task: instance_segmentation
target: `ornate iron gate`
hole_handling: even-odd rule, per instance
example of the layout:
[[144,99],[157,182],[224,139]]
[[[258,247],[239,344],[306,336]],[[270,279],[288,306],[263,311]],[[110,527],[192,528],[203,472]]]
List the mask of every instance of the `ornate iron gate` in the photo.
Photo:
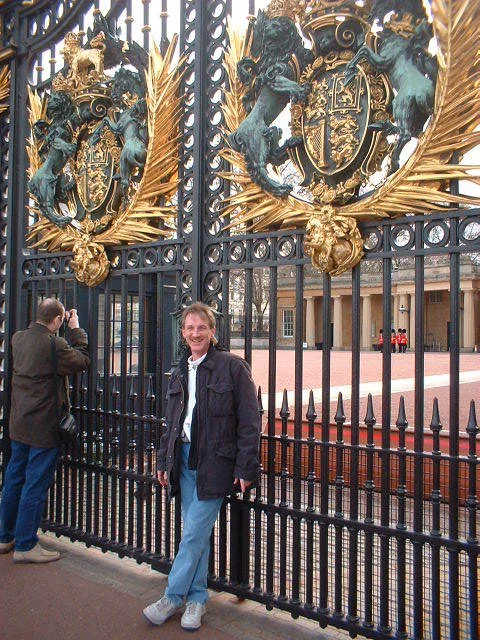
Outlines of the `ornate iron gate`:
[[[153,27],[160,3],[40,0],[30,6],[8,1],[0,9],[3,24],[1,60],[11,67],[10,109],[1,117],[2,208],[1,297],[2,469],[8,457],[9,340],[13,331],[25,327],[42,296],[57,295],[70,307],[75,305],[91,339],[92,367],[73,384],[74,407],[81,424],[81,438],[60,460],[44,528],[168,571],[179,541],[181,524],[177,504],[169,504],[155,481],[155,451],[160,429],[166,374],[175,358],[178,329],[175,312],[188,302],[202,298],[221,313],[220,339],[230,344],[230,288],[242,281],[242,347],[246,360],[254,361],[253,294],[259,274],[268,293],[268,382],[259,399],[265,426],[262,441],[262,475],[259,487],[243,500],[227,499],[213,535],[209,585],[319,622],[370,638],[475,638],[479,637],[478,428],[473,401],[465,424],[460,422],[460,368],[461,268],[464,260],[478,269],[480,210],[453,211],[446,216],[413,217],[362,226],[367,256],[343,283],[351,296],[350,416],[346,416],[341,395],[334,413],[331,408],[331,374],[336,362],[332,344],[332,277],[322,275],[321,338],[321,380],[305,379],[305,303],[312,277],[300,230],[236,236],[222,229],[221,203],[227,187],[217,174],[223,163],[217,156],[223,144],[220,93],[225,82],[221,56],[227,41],[226,21],[233,8],[228,0],[162,0],[158,31]],[[129,40],[142,38],[145,47],[178,29],[187,64],[182,132],[177,239],[114,249],[111,276],[100,286],[88,290],[74,280],[69,254],[37,253],[24,245],[28,221],[26,190],[27,86],[30,81],[42,89],[59,66],[57,55],[65,32],[88,26],[95,8],[100,8]],[[383,334],[389,335],[393,320],[391,297],[396,262],[407,261],[416,275],[411,299],[415,342],[414,406],[408,418],[403,401],[392,403],[392,356],[387,350],[377,356],[382,380],[382,398],[368,399],[364,415],[361,400],[361,296],[375,272],[383,287]],[[426,405],[424,380],[425,322],[425,267],[439,255],[449,259],[449,409]],[[285,394],[280,409],[276,405],[280,311],[276,292],[287,285],[293,293],[294,403]],[[303,398],[303,388],[321,387],[321,396]],[[439,445],[443,420],[448,424],[447,447]],[[254,14],[255,2],[247,2],[243,12]],[[172,24],[179,3],[178,24]]]

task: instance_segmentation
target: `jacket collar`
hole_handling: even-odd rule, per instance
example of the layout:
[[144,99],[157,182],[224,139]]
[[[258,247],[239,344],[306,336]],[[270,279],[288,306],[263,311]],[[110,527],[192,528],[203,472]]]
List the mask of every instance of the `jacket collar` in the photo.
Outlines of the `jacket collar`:
[[217,350],[217,348],[215,345],[211,344],[204,360],[201,364],[202,367],[202,365],[209,369],[213,369],[214,365],[213,360],[213,358]]
[[[217,350],[220,348],[212,344],[208,350],[205,358],[199,366],[202,367],[206,367],[212,369],[214,365],[212,361],[212,358]],[[185,351],[179,363],[180,371],[182,375],[187,376],[188,370],[187,360],[191,354],[191,351],[188,347]]]
[[29,324],[28,328],[30,329],[34,329],[36,331],[50,335],[55,335],[54,333],[49,330],[47,326],[35,321],[33,321]]

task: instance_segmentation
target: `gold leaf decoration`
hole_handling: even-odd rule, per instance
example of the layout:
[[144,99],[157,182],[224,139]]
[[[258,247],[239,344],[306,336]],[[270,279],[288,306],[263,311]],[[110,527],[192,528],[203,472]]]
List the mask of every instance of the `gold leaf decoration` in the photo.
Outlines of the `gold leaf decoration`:
[[[340,209],[343,214],[357,217],[388,216],[443,210],[451,206],[480,205],[480,197],[465,195],[452,195],[445,183],[453,179],[467,180],[480,185],[480,167],[476,165],[462,165],[458,163],[463,155],[480,144],[480,131],[476,131],[480,109],[480,3],[467,0],[433,0],[432,4],[434,33],[437,39],[438,49],[437,57],[439,70],[437,81],[434,112],[412,155],[399,171],[374,193],[362,201],[346,205]],[[455,151],[458,155],[458,161],[451,161]]]
[[8,66],[3,66],[0,70],[0,115],[7,111],[9,107],[7,100],[10,94],[10,81],[11,73]]
[[[143,175],[133,196],[127,207],[114,216],[111,222],[103,232],[94,234],[87,222],[60,228],[42,216],[38,207],[34,203],[29,209],[39,217],[27,237],[32,247],[42,247],[49,251],[74,250],[74,266],[82,269],[82,281],[92,286],[106,277],[102,245],[127,244],[149,242],[158,237],[172,235],[177,209],[172,200],[177,191],[178,181],[178,157],[179,123],[181,111],[181,98],[179,87],[182,78],[181,61],[174,65],[174,56],[178,38],[174,36],[164,56],[155,44],[150,54],[149,67],[146,73],[149,141]],[[40,119],[45,119],[46,102],[42,101],[36,92],[29,89],[30,109],[29,119],[31,127]],[[41,164],[38,149],[32,136],[27,147],[30,160],[30,176],[34,173]],[[73,195],[67,205],[74,220],[76,206]],[[84,266],[88,256],[95,256],[93,271]],[[165,229],[151,224],[152,220],[163,221]]]
[[[37,92],[28,87],[29,105],[29,121],[32,128],[33,123],[46,119],[46,101],[41,99]],[[27,152],[29,159],[29,166],[28,171],[29,179],[37,171],[41,164],[41,161],[38,148],[33,137],[33,130],[31,127],[31,134],[27,142]]]
[[[142,219],[160,218],[169,227],[173,227],[177,211],[171,200],[177,191],[178,181],[178,153],[179,131],[178,125],[181,114],[181,98],[178,90],[182,79],[181,67],[182,61],[176,66],[172,67],[178,37],[174,35],[164,56],[160,52],[159,48],[154,44],[150,57],[148,72],[146,76],[147,86],[147,97],[149,142],[144,172],[138,188],[129,206],[124,213],[115,220],[114,225],[113,242],[123,241],[133,233],[138,235],[137,242],[144,242],[152,227],[146,222],[141,222]],[[111,229],[95,237],[95,241],[112,244]],[[160,230],[155,228],[154,235],[170,235],[172,230]]]
[[357,264],[363,255],[363,244],[361,236],[354,219],[350,217],[336,215],[334,207],[330,205],[325,205],[311,216],[306,226],[306,234],[304,244],[306,254],[311,256],[312,264],[321,271],[325,271],[334,276],[339,275]]
[[[449,188],[449,181],[457,179],[480,184],[480,166],[460,164],[462,157],[480,144],[479,115],[480,111],[480,3],[467,0],[433,0],[432,4],[434,33],[437,41],[438,78],[436,88],[434,112],[419,139],[415,150],[406,163],[377,189],[359,200],[329,210],[325,221],[326,227],[332,227],[332,222],[341,227],[340,217],[358,220],[392,217],[408,214],[421,214],[438,211],[447,211],[453,207],[480,205],[480,197],[465,194],[453,195]],[[291,228],[306,227],[314,215],[314,222],[309,227],[306,240],[312,240],[312,229],[317,229],[325,213],[291,195],[281,199],[266,193],[249,176],[243,156],[227,146],[221,155],[231,165],[232,171],[224,171],[220,175],[231,183],[231,196],[226,199],[224,212],[229,228],[263,231],[275,228]],[[241,58],[249,53],[244,38],[229,28],[230,46],[224,59],[230,83],[224,99],[224,114],[226,125],[226,135],[236,130],[246,115],[241,102],[245,89],[238,79],[236,67]],[[351,247],[351,255],[358,261],[361,256],[356,233],[352,227],[349,233],[356,245]],[[326,270],[336,274],[341,272],[342,266],[329,264]],[[322,266],[330,262],[323,257],[311,258]],[[283,10],[283,0],[274,4]]]

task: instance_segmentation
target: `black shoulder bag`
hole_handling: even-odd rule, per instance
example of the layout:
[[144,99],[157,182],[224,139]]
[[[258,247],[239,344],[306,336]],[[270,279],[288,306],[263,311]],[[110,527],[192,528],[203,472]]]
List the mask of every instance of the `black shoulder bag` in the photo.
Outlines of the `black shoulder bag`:
[[68,407],[67,412],[62,416],[60,416],[58,397],[58,391],[59,379],[57,363],[57,358],[54,338],[51,338],[51,353],[53,365],[55,381],[55,399],[56,415],[58,427],[61,436],[71,438],[78,434],[78,426],[73,415],[70,413],[70,407]]

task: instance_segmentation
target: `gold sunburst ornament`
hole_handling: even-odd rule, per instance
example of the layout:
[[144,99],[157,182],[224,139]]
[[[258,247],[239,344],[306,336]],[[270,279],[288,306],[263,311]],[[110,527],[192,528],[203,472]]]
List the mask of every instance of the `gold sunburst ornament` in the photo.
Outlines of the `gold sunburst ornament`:
[[0,68],[0,115],[7,111],[9,107],[7,100],[10,94],[10,80],[11,74],[8,66],[4,66]]
[[[448,181],[456,179],[480,184],[480,166],[460,164],[465,154],[480,144],[480,3],[466,0],[434,0],[431,5],[432,20],[428,19],[421,0],[391,14],[389,2],[364,2],[362,7],[352,0],[273,0],[242,36],[230,30],[230,44],[225,63],[230,83],[224,102],[227,146],[222,154],[232,168],[220,175],[232,183],[232,194],[226,202],[224,212],[233,227],[260,231],[275,228],[306,228],[305,248],[317,268],[335,276],[358,263],[364,251],[357,223],[362,220],[451,210],[454,206],[480,205],[480,197],[451,194]],[[291,137],[281,143],[281,132],[274,125],[274,120],[290,102]],[[302,182],[296,193],[284,180],[281,169],[288,158],[294,164]],[[409,139],[417,140],[416,148],[405,162],[402,152]],[[374,32],[371,27],[373,17],[382,28]],[[433,41],[437,50],[433,56],[428,52]]]
[[[126,243],[148,242],[172,233],[176,216],[175,196],[178,183],[178,124],[181,107],[179,88],[182,62],[173,63],[178,38],[174,37],[164,54],[154,45],[148,59],[148,67],[144,73],[142,50],[120,42],[107,31],[103,20],[104,29],[90,39],[89,46],[83,47],[77,35],[71,34],[65,39],[64,56],[68,63],[67,71],[55,76],[50,94],[41,99],[35,91],[29,90],[31,135],[28,146],[30,163],[29,188],[34,204],[30,208],[38,218],[31,228],[28,239],[32,247],[45,248],[49,251],[73,250],[72,264],[78,281],[93,287],[107,278],[110,265],[104,246]],[[111,76],[105,74],[104,55],[108,46],[126,56],[126,62],[142,61],[136,73],[122,66]]]

